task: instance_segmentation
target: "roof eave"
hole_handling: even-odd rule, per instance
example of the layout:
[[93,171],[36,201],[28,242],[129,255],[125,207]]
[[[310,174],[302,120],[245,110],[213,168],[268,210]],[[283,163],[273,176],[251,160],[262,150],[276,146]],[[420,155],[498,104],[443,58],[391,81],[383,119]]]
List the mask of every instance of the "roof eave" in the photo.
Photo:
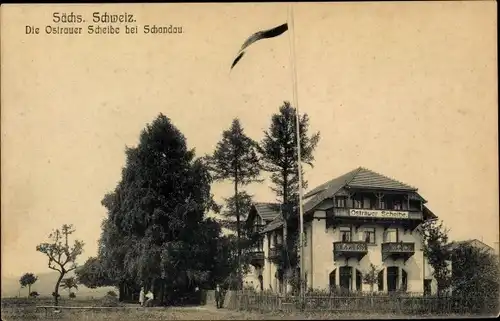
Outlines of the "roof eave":
[[402,189],[394,188],[384,188],[368,186],[364,186],[348,185],[349,184],[345,185],[345,188],[349,189],[352,188],[361,189],[376,190],[385,191],[404,192],[418,192],[418,189],[416,188],[400,188]]

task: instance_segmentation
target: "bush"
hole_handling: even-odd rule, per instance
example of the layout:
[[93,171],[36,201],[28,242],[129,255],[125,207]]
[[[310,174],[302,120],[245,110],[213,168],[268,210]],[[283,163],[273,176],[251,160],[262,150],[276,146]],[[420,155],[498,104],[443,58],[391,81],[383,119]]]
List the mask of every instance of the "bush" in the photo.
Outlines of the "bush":
[[39,295],[40,294],[36,291],[34,291],[30,293],[29,296],[33,298],[37,298]]
[[107,293],[107,295],[103,297],[100,301],[96,303],[96,306],[105,307],[118,307],[122,305],[121,303],[116,296],[108,295]]
[[76,294],[74,292],[70,292],[69,294],[69,298],[72,299],[76,298]]
[[108,291],[107,294],[109,296],[113,297],[117,297],[117,296],[116,292],[112,291]]

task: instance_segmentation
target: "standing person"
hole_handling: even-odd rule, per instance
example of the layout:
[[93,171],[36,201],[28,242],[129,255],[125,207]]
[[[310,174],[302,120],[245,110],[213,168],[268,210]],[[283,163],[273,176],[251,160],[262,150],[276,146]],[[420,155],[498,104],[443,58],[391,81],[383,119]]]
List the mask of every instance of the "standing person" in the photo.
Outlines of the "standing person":
[[220,307],[221,293],[219,284],[217,284],[216,287],[215,292],[215,294],[216,306],[218,310]]
[[140,293],[139,296],[139,302],[141,306],[144,306],[145,298],[144,287],[141,287]]

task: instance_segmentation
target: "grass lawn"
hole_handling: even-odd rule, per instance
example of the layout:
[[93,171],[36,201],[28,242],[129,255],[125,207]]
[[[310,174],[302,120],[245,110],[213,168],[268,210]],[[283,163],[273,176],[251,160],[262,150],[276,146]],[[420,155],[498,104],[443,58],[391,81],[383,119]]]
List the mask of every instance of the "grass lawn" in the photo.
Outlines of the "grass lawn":
[[76,310],[63,310],[58,314],[50,313],[47,317],[43,309],[36,312],[31,309],[27,311],[18,310],[17,313],[3,313],[8,311],[2,311],[2,321],[19,320],[67,320],[94,321],[109,320],[116,321],[121,320],[125,321],[140,320],[280,320],[321,319],[325,320],[332,319],[391,319],[399,317],[410,318],[413,316],[401,316],[390,314],[381,315],[353,313],[346,314],[324,313],[300,313],[302,312],[264,314],[247,312],[235,311],[227,309],[218,309],[208,306],[203,306],[199,307],[183,307],[161,308],[129,309],[101,310],[92,310],[88,311]]
[[[164,307],[142,308],[135,304],[128,304],[123,307],[100,309],[74,310],[62,309],[60,313],[54,314],[52,310],[46,314],[45,309],[35,309],[35,306],[52,305],[50,298],[41,298],[34,300],[2,299],[2,321],[19,320],[55,320],[68,321],[72,320],[87,321],[94,321],[109,320],[113,321],[152,320],[289,320],[312,319],[383,319],[406,318],[421,318],[425,316],[412,316],[408,315],[361,313],[349,312],[336,313],[328,312],[287,312],[265,313],[236,311],[225,308],[217,309],[212,305],[189,307]],[[60,306],[84,307],[95,306],[96,300],[86,299],[62,300]],[[465,316],[446,316],[446,318],[455,317],[462,318]]]

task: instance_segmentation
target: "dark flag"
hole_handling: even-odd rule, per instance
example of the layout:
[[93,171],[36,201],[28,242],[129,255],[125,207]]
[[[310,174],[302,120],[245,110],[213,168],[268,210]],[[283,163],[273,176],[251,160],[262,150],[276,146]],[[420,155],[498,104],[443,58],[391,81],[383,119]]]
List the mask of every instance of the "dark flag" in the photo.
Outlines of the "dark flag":
[[288,24],[286,23],[271,29],[257,32],[252,35],[245,41],[240,50],[238,55],[233,62],[231,66],[231,69],[240,61],[244,54],[244,50],[249,46],[257,41],[262,39],[266,39],[276,37],[282,34],[288,30]]

